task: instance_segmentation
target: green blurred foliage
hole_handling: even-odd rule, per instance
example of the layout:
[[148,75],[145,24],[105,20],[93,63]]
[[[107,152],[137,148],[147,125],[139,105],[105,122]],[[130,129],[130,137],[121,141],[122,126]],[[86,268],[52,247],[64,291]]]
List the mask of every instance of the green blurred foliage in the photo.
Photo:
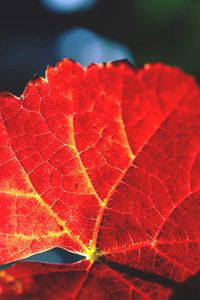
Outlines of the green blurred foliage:
[[[140,47],[137,47],[137,54],[135,52],[136,62],[142,63],[154,61],[162,61],[166,63],[179,66],[195,75],[200,79],[200,0],[129,0],[133,18],[138,29],[138,32]],[[138,37],[133,38],[137,41]]]
[[160,26],[156,28],[159,30],[165,25],[168,23],[172,22],[176,17],[181,15],[191,2],[190,0],[132,0],[133,8],[137,10],[137,12],[149,25],[153,27],[158,26]]

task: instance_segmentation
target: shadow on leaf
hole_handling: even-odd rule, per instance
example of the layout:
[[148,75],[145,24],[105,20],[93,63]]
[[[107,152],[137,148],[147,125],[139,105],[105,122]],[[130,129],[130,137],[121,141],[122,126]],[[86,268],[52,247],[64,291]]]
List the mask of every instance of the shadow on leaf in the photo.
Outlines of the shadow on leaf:
[[200,273],[199,273],[195,276],[191,277],[186,281],[182,284],[179,285],[179,287],[174,289],[174,292],[170,299],[171,300],[196,300],[200,299]]
[[196,300],[200,299],[200,273],[194,276],[189,278],[189,279],[182,283],[179,283],[173,280],[166,278],[162,276],[147,272],[145,272],[141,270],[122,265],[116,262],[113,262],[107,259],[103,258],[102,257],[102,262],[107,265],[111,268],[125,275],[127,275],[131,277],[137,277],[147,281],[153,282],[172,289],[173,293],[169,300]]

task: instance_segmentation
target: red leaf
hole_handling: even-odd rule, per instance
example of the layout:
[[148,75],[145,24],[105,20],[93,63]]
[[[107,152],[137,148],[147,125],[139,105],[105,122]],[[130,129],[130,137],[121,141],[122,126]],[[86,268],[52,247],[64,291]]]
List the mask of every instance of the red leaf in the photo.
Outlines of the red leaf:
[[[1,237],[0,246],[1,263],[23,258],[56,246],[84,255],[87,259],[77,264],[58,266],[25,263],[17,265],[1,273],[2,291],[2,299],[89,299],[168,299],[177,282],[182,283],[199,272],[200,200],[200,111],[199,88],[193,78],[185,74],[178,69],[159,64],[146,65],[143,69],[134,69],[124,62],[100,65],[93,65],[85,69],[69,60],[63,60],[55,68],[49,67],[45,78],[37,78],[29,83],[20,99],[10,94],[2,94],[0,104],[1,113],[0,162],[0,232]],[[51,288],[44,289],[44,284]]]

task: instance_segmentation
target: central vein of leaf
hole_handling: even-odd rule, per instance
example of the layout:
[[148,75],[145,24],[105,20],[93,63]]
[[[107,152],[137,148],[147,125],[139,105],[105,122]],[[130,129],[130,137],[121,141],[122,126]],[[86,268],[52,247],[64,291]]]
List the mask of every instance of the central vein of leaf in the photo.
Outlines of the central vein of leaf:
[[89,260],[93,263],[95,261],[104,254],[102,253],[104,252],[99,251],[97,247],[98,238],[101,225],[104,214],[105,211],[108,205],[108,203],[116,189],[119,184],[131,165],[132,165],[133,161],[135,158],[135,156],[131,149],[123,122],[122,117],[122,113],[117,121],[120,122],[121,126],[122,126],[125,140],[125,144],[127,148],[128,152],[129,161],[126,168],[124,170],[118,178],[115,183],[110,190],[106,198],[104,199],[99,199],[102,201],[99,201],[100,207],[99,212],[94,230],[93,238],[92,239],[89,246],[84,254],[88,260]]

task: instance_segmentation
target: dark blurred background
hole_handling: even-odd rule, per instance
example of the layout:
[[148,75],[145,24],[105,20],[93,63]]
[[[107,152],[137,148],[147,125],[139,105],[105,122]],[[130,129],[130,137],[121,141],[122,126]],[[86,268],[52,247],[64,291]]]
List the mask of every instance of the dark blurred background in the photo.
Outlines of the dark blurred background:
[[[176,65],[193,74],[200,80],[200,0],[194,0],[65,0],[8,0],[1,1],[0,10],[0,90],[13,92],[18,95],[22,92],[27,82],[36,74],[43,75],[47,65],[53,65],[65,56],[78,61],[85,66],[92,62],[98,62],[114,60],[125,58],[129,59],[133,64],[140,65],[148,62],[159,61],[172,65]],[[63,250],[56,249],[45,254],[41,254],[30,259],[60,262],[70,262],[81,258],[72,254],[68,254]]]

